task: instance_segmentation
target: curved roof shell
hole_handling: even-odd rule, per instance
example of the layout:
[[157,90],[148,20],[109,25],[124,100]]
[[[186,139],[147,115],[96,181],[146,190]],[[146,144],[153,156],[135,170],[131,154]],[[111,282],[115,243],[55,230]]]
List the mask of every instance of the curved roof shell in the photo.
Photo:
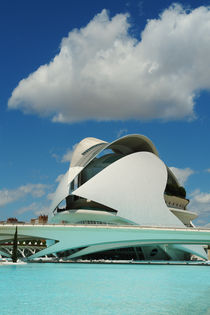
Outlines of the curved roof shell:
[[109,149],[116,153],[120,153],[125,155],[136,152],[145,151],[153,153],[158,156],[158,152],[156,148],[150,139],[142,135],[135,134],[131,135],[128,135],[120,138],[110,143],[101,140],[96,138],[86,138],[81,141],[77,146],[73,154],[71,163],[69,167],[76,167],[74,166],[84,167],[90,162],[99,154],[104,150]]
[[[85,167],[89,165],[91,161],[106,150],[111,150],[117,154],[121,154],[125,156],[133,153],[140,152],[148,152],[152,153],[158,157],[158,152],[156,148],[150,139],[145,136],[136,134],[124,136],[110,143],[96,138],[90,137],[84,139],[78,144],[73,153],[73,154],[69,169],[66,176],[62,179],[52,201],[51,208],[52,212],[58,205],[58,204],[68,196],[70,192],[70,184],[74,179]],[[178,182],[170,170],[171,177],[178,183]]]

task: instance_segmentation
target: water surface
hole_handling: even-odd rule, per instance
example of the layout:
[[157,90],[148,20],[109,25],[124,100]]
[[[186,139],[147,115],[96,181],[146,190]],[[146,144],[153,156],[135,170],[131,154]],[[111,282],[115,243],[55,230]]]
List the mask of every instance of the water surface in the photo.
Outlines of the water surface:
[[7,315],[13,314],[22,315],[44,315],[67,314],[87,315],[90,314],[118,314],[122,315],[135,314],[142,314],[155,315],[160,314],[199,315],[201,314],[210,315],[210,266],[181,266],[159,265],[111,265],[77,264],[26,264],[28,265],[4,266],[0,266],[0,315]]

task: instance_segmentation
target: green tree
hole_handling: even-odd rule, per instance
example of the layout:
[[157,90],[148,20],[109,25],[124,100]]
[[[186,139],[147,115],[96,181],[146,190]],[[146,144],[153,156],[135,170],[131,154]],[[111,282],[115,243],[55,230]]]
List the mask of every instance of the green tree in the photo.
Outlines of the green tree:
[[12,255],[12,259],[13,263],[16,263],[17,261],[17,244],[18,240],[17,229],[17,225],[16,228],[13,240],[13,246]]

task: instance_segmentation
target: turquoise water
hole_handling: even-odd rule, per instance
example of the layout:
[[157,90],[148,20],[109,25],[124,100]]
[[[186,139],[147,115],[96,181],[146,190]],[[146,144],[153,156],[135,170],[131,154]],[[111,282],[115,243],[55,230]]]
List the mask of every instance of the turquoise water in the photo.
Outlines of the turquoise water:
[[118,314],[122,315],[135,314],[147,314],[151,315],[155,314],[171,314],[188,315],[210,314],[210,267],[202,266],[138,265],[101,265],[79,264],[26,264],[28,265],[4,266],[0,266],[0,315],[8,315],[12,314],[25,315],[83,314]]

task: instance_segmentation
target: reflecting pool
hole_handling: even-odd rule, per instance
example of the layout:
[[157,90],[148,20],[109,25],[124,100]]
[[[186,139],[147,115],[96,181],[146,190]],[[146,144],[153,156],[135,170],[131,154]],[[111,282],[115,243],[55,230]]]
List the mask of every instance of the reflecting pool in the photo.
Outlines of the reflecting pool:
[[204,314],[210,314],[210,266],[198,266],[150,265],[118,265],[96,264],[39,264],[32,263],[24,265],[16,265],[0,266],[0,315],[7,315],[13,314],[22,315],[43,315],[66,314],[88,315],[89,314],[118,314],[122,315],[135,314],[147,314],[151,315],[164,314],[195,315]]

